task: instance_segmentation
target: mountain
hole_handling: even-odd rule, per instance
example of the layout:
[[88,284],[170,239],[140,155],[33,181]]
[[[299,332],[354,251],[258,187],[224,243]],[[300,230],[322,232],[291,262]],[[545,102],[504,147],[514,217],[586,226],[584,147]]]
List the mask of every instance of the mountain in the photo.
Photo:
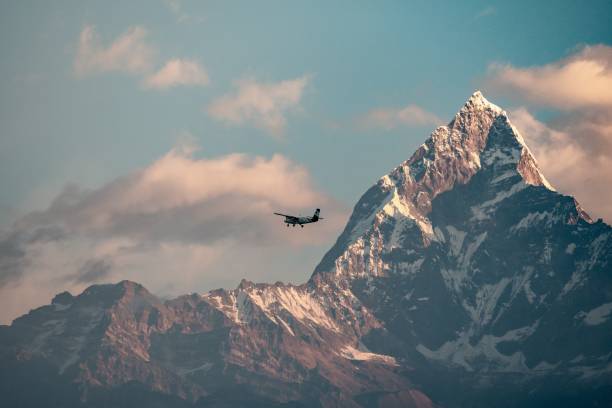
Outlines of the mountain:
[[[545,402],[581,406],[612,404],[612,263],[612,228],[600,221],[594,222],[573,198],[557,193],[541,172],[518,130],[512,126],[505,112],[476,91],[448,125],[437,129],[412,157],[385,176],[360,199],[342,235],[316,268],[315,275],[343,281],[377,319],[383,322],[388,336],[400,345],[392,355],[417,362],[420,354],[426,360],[417,371],[419,380],[428,394],[450,406],[524,406],[533,401],[535,406]],[[384,341],[369,340],[374,343],[383,349]]]
[[557,193],[545,178],[517,129],[513,127],[504,111],[475,92],[447,126],[438,127],[412,157],[383,177],[360,198],[342,234],[316,268],[310,280],[302,285],[241,283],[235,290],[219,290],[161,301],[139,284],[127,281],[112,285],[93,285],[77,297],[65,292],[56,296],[50,305],[41,307],[0,328],[0,400],[7,406],[127,406],[135,404],[162,407],[216,406],[435,407],[612,406],[612,228],[601,221],[594,222],[574,198]]

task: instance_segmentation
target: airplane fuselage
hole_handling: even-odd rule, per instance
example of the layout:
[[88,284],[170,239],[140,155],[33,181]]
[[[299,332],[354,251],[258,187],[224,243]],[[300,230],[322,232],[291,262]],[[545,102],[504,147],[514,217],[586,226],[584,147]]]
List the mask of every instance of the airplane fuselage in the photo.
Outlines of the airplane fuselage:
[[295,227],[296,225],[300,225],[302,228],[304,224],[312,223],[316,222],[323,218],[319,217],[320,209],[316,209],[313,216],[295,216],[279,213],[274,213],[275,215],[284,216],[284,222],[287,226],[291,225]]
[[316,222],[319,220],[313,220],[313,217],[285,217],[285,223],[295,225],[295,224],[300,225]]

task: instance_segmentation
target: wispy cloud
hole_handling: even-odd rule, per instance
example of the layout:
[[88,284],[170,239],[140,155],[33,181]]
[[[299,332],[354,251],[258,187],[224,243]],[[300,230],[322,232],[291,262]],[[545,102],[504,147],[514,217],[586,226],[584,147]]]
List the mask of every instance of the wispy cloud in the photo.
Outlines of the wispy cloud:
[[142,86],[147,89],[162,90],[177,86],[204,86],[209,84],[208,72],[196,60],[181,58],[170,59],[156,71],[154,70],[158,62],[157,56],[158,52],[156,48],[147,41],[148,32],[145,28],[138,26],[131,27],[105,47],[100,37],[97,33],[94,26],[89,25],[84,27],[80,34],[76,56],[74,62],[74,71],[79,76],[83,76],[111,72],[121,72],[143,77]]
[[179,21],[184,21],[188,19],[188,15],[182,11],[182,4],[180,0],[164,0],[164,3],[172,13],[176,16]]
[[373,109],[357,119],[358,126],[368,128],[380,128],[389,130],[404,126],[434,126],[443,124],[445,122],[436,115],[414,104],[410,104],[401,108],[381,108]]
[[89,259],[79,269],[77,273],[72,278],[78,283],[89,284],[102,281],[109,277],[112,267],[109,261],[104,259]]
[[178,22],[182,23],[191,22],[191,21],[196,22],[200,22],[204,21],[204,18],[200,16],[194,16],[188,13],[184,9],[182,0],[162,0],[166,6],[172,13],[176,18]]
[[155,63],[156,49],[146,41],[147,32],[143,27],[137,26],[131,27],[107,46],[103,45],[100,37],[97,33],[94,26],[89,25],[84,27],[80,34],[77,52],[73,67],[77,75],[116,71],[134,74],[141,74],[150,71]]
[[487,84],[496,90],[526,99],[530,102],[545,106],[566,110],[589,108],[612,108],[612,47],[604,45],[598,45],[583,48],[569,57],[556,62],[545,65],[525,68],[515,67],[509,64],[494,63],[489,66]]
[[303,76],[298,78],[274,83],[261,83],[251,79],[244,79],[235,82],[235,92],[221,97],[208,106],[207,110],[212,117],[230,124],[241,125],[251,125],[264,130],[276,136],[282,135],[285,129],[287,120],[287,114],[298,109],[305,89],[309,81],[309,76]]
[[475,20],[483,18],[489,16],[494,15],[497,13],[497,9],[493,6],[488,6],[478,12],[474,17]]
[[[236,283],[244,276],[271,280],[299,278],[287,269],[296,254],[285,255],[287,247],[306,248],[325,244],[338,233],[347,215],[344,208],[314,186],[308,170],[280,155],[265,157],[234,154],[206,159],[194,157],[193,144],[175,148],[145,168],[91,190],[69,187],[62,191],[46,210],[30,213],[18,220],[11,229],[0,234],[0,295],[10,307],[0,309],[0,320],[5,322],[9,318],[49,299],[55,292],[66,289],[79,291],[92,282],[131,279],[144,283],[153,290],[176,294]],[[326,220],[315,228],[288,229],[272,213],[280,210],[295,213],[310,211],[316,207],[324,208]]]
[[198,62],[184,59],[173,59],[168,61],[161,69],[145,78],[143,84],[146,88],[155,89],[166,89],[174,86],[183,85],[206,86],[209,82],[209,78],[207,72]]

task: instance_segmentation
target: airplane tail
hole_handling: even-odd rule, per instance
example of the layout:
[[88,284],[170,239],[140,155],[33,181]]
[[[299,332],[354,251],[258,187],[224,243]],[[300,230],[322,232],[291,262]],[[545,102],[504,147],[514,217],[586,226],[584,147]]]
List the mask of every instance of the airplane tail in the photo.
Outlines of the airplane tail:
[[319,218],[320,210],[321,209],[317,208],[314,213],[313,218],[312,216],[312,220],[316,222]]

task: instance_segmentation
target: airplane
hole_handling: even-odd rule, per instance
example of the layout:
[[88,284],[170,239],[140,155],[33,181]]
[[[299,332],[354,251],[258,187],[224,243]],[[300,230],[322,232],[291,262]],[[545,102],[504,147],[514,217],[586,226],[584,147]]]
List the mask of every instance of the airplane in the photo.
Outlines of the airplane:
[[284,216],[285,218],[284,222],[285,222],[288,228],[290,224],[294,226],[299,225],[303,228],[304,224],[313,223],[319,220],[323,219],[323,217],[319,217],[320,209],[317,208],[315,211],[313,216],[295,216],[278,213],[274,213],[275,215]]

